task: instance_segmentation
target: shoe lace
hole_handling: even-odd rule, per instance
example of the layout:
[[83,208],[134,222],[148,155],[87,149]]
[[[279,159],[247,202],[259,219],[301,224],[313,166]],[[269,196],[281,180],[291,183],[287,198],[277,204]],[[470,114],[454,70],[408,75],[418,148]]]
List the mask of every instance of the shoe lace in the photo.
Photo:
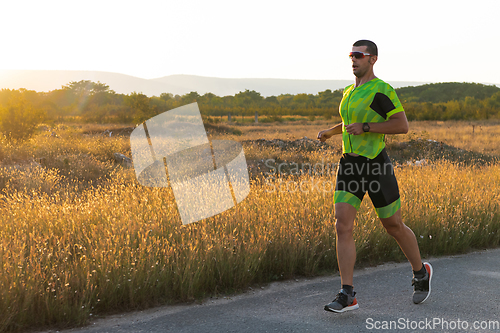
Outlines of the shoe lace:
[[339,292],[336,296],[334,300],[334,302],[336,301],[342,305],[343,307],[347,306],[347,302],[348,296],[345,294],[341,292]]
[[428,290],[429,287],[428,286],[429,280],[427,274],[426,276],[422,278],[418,278],[414,277],[412,280],[412,286],[414,286],[416,291],[424,291]]

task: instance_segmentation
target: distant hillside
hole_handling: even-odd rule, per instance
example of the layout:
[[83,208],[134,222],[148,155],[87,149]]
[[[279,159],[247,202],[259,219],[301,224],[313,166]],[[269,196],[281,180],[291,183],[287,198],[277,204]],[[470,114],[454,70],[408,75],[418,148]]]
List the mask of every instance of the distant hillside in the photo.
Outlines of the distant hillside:
[[[31,70],[2,70],[0,74],[0,88],[16,89],[23,88],[40,92],[46,92],[58,89],[72,81],[88,80],[107,84],[110,88],[118,93],[127,94],[134,92],[141,92],[148,96],[158,96],[162,93],[169,93],[181,95],[194,91],[201,95],[208,93],[212,93],[218,96],[234,95],[247,89],[256,91],[265,97],[274,95],[307,93],[308,94],[316,94],[327,89],[334,90],[343,88],[353,82],[352,80],[302,80],[280,79],[255,79],[251,78],[243,79],[220,78],[189,75],[172,75],[154,79],[144,79],[122,74],[105,72],[91,71]],[[389,82],[394,88],[419,85],[424,82],[395,82]]]
[[500,91],[500,88],[494,85],[486,85],[478,83],[469,83],[448,82],[444,83],[438,83],[428,84],[412,87],[407,87],[396,89],[399,99],[403,102],[421,102],[442,103],[455,100],[458,101],[462,101],[467,97],[473,97],[478,100],[483,100],[490,97]]
[[158,95],[164,92],[170,92],[174,94],[182,93],[185,89],[166,83],[161,83],[150,80],[144,79],[122,74],[105,72],[89,71],[40,70],[0,70],[0,89],[6,88],[13,89],[25,88],[29,90],[34,90],[38,92],[46,92],[58,89],[72,81],[89,80],[95,82],[100,82],[109,85],[111,89],[118,93],[128,94],[134,92],[141,92],[149,96]]
[[[277,79],[269,78],[265,79],[259,78],[234,79],[230,78],[223,78],[207,77],[187,75],[173,75],[151,80],[153,81],[175,85],[184,88],[186,92],[197,91],[200,95],[209,92],[219,96],[233,95],[244,90],[255,90],[265,97],[270,96],[276,96],[284,94],[292,94],[292,95],[304,93],[309,94],[316,94],[321,91],[342,89],[353,83],[353,80],[305,80]],[[394,87],[402,87],[423,84],[422,82],[402,82],[397,81],[389,83]]]
[[[230,114],[235,116],[233,121],[242,122],[257,114],[266,117],[259,121],[283,121],[283,116],[301,116],[313,120],[319,117],[330,119],[338,116],[338,111],[342,96],[342,89],[327,89],[314,93],[280,94],[276,96],[264,96],[258,91],[267,89],[261,85],[248,88],[233,95],[219,96],[212,93],[201,94],[195,91],[182,94],[162,93],[158,96],[149,97],[141,93],[117,94],[113,89],[112,82],[109,87],[105,82],[95,82],[88,80],[66,83],[62,89],[54,89],[48,92],[39,92],[23,89],[0,89],[0,125],[4,127],[5,119],[15,119],[4,112],[14,115],[31,109],[47,121],[78,121],[98,123],[118,123],[131,125],[139,123],[156,115],[196,101],[204,117],[213,122],[219,121]],[[397,89],[408,120],[463,120],[500,119],[500,88],[481,84],[461,83],[441,83]],[[197,84],[212,84],[210,91],[230,88],[248,80],[232,80],[203,78]],[[296,83],[300,80],[261,80],[269,82],[270,88],[275,89],[277,82],[285,84],[289,81]],[[184,81],[176,81],[180,87],[196,85],[184,77]],[[169,82],[156,82],[166,78],[148,81],[152,86],[164,84],[173,87]],[[7,124],[7,129],[15,128]]]

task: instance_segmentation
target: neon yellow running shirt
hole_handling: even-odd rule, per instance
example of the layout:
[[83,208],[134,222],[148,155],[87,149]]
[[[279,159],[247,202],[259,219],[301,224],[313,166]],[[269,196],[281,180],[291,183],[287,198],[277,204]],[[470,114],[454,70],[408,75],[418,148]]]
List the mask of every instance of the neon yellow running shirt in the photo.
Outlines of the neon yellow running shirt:
[[404,111],[394,89],[389,84],[378,78],[376,78],[355,88],[353,84],[344,89],[343,96],[340,106],[339,111],[344,125],[342,129],[343,153],[353,153],[364,156],[371,159],[375,158],[385,147],[384,134],[368,132],[357,135],[352,135],[347,133],[344,126],[354,123],[378,123],[387,121],[390,116],[396,113]]

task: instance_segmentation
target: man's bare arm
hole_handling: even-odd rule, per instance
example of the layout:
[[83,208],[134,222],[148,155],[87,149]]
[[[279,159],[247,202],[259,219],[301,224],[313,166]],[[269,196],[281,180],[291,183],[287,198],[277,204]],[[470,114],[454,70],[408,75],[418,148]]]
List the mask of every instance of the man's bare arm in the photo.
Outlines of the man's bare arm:
[[[387,121],[379,123],[368,123],[370,127],[369,132],[387,134],[405,134],[408,132],[409,128],[408,122],[404,111],[391,115]],[[354,123],[346,126],[346,130],[349,134],[358,135],[364,133],[363,128],[363,123]]]
[[317,136],[318,139],[322,142],[324,142],[329,138],[334,135],[337,135],[342,133],[342,129],[343,123],[340,123],[329,129],[320,131]]

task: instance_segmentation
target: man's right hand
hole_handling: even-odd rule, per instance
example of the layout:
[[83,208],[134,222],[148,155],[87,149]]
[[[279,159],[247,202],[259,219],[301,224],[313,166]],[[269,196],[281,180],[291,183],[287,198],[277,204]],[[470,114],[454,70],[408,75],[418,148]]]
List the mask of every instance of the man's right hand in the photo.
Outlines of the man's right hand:
[[324,142],[328,139],[334,135],[339,134],[343,133],[342,132],[343,123],[340,123],[335,126],[329,129],[323,130],[318,133],[317,138],[319,140],[322,142]]
[[322,142],[324,142],[332,136],[331,131],[331,129],[326,129],[328,130],[323,130],[318,133],[317,138],[319,140]]

